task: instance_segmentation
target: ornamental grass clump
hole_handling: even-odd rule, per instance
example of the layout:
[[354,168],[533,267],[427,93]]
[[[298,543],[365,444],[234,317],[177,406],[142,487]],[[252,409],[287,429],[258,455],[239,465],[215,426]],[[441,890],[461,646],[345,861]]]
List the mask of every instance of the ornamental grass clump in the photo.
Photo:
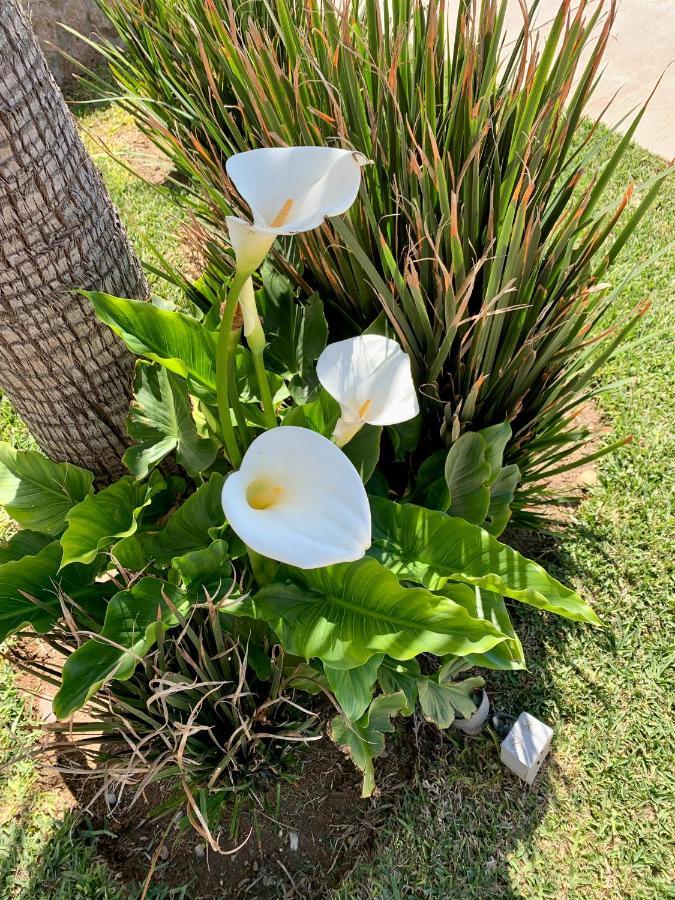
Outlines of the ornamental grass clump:
[[[180,177],[168,185],[180,203],[189,205],[209,228],[217,266],[228,268],[227,223],[231,215],[249,217],[249,196],[226,163],[232,154],[254,148],[309,144],[356,151],[371,163],[363,169],[363,188],[347,215],[275,247],[274,266],[288,277],[304,304],[317,290],[323,300],[333,341],[384,328],[409,355],[423,413],[418,432],[398,435],[415,471],[433,451],[446,453],[464,435],[511,423],[503,454],[510,476],[502,479],[502,494],[520,481],[513,510],[520,524],[534,521],[530,510],[546,496],[551,477],[588,459],[588,429],[579,423],[578,412],[593,394],[596,370],[627,337],[645,307],[639,305],[627,319],[607,321],[619,287],[612,287],[612,265],[659,190],[660,177],[645,185],[628,185],[622,197],[608,196],[607,186],[643,113],[639,110],[617,148],[603,163],[590,148],[591,129],[579,137],[584,108],[597,83],[615,12],[615,3],[561,2],[546,39],[532,29],[538,2],[523,10],[523,30],[506,40],[506,0],[460,1],[457,17],[449,21],[444,2],[415,0],[351,3],[298,0],[234,3],[224,0],[97,0],[116,28],[119,43],[103,42],[99,48],[109,64],[115,88],[99,87],[132,115],[142,130],[168,155]],[[442,478],[442,465],[435,465],[433,481]]]
[[[183,809],[185,818],[214,850],[222,849],[217,834],[224,811],[239,814],[241,806],[293,775],[295,745],[320,740],[320,716],[299,704],[296,684],[305,687],[300,696],[306,700],[312,676],[305,665],[290,661],[263,629],[258,629],[254,640],[246,627],[224,616],[205,593],[204,603],[195,603],[184,616],[177,612],[177,626],[163,633],[148,653],[132,661],[128,672],[118,669],[116,680],[105,682],[88,704],[88,714],[82,721],[59,721],[47,724],[48,750],[67,777],[85,776],[98,796],[105,796],[118,819],[129,815],[137,803],[151,800],[150,815],[157,816]],[[40,638],[54,651],[53,661],[40,662],[15,644],[11,652],[11,662],[56,686],[82,665],[81,646],[92,648],[84,619],[76,602],[62,596],[64,618]],[[63,674],[54,664],[58,657],[64,658]],[[40,745],[31,752],[39,758],[46,748]],[[102,659],[106,656],[99,643],[97,650]],[[57,700],[55,711],[64,714]],[[95,631],[103,634],[99,621]],[[137,583],[137,594],[145,587]]]
[[[251,298],[242,291],[262,261],[256,223],[238,232],[237,269],[224,284],[211,272],[192,285],[182,308],[87,292],[98,316],[139,356],[128,426],[132,444],[123,457],[130,474],[95,492],[91,472],[0,443],[0,503],[23,529],[0,552],[0,641],[30,626],[66,658],[61,667],[45,673],[57,688],[52,708],[67,734],[74,714],[88,704],[97,711],[91,727],[128,746],[112,767],[140,783],[173,777],[191,822],[212,842],[209,809],[218,811],[233,792],[253,792],[283,762],[283,746],[313,738],[322,726],[363,772],[363,795],[370,796],[376,788],[374,764],[396,716],[420,715],[441,728],[450,727],[456,713],[470,718],[478,676],[457,679],[466,668],[520,670],[526,664],[505,598],[581,622],[598,624],[598,617],[577,593],[495,537],[508,519],[513,474],[501,461],[511,428],[504,424],[463,435],[439,461],[432,456],[411,483],[396,471],[411,471],[410,451],[398,463],[389,453],[400,431],[419,418],[419,396],[409,356],[393,338],[372,333],[330,344],[323,304],[317,294],[303,305],[277,273],[262,267],[263,289]],[[257,155],[258,177],[263,184],[272,168],[288,196],[282,205],[303,207],[302,229],[317,228],[340,207],[332,202],[333,156],[306,146],[286,155],[283,167],[275,150]],[[264,342],[245,345],[235,313],[242,303],[255,305]],[[329,724],[312,698],[318,694],[336,711]],[[298,157],[312,162],[297,172]]]

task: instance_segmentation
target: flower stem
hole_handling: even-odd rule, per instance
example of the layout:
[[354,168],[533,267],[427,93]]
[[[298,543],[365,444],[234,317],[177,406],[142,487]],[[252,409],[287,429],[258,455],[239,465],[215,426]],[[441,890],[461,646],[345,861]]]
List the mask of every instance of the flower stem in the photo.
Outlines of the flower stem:
[[214,415],[206,402],[202,401],[200,404],[200,408],[203,415],[209,428],[214,435],[220,442],[222,444],[224,444],[224,440],[219,420]]
[[229,361],[231,341],[230,337],[239,295],[247,276],[235,271],[225,303],[219,331],[216,354],[216,383],[217,403],[222,432],[224,437],[227,454],[233,466],[237,467],[241,462],[241,454],[231,418],[229,396]]
[[263,352],[252,350],[252,354],[265,417],[266,424],[268,428],[275,428],[277,424],[273,401],[269,385],[267,373],[265,369],[264,362]]
[[[241,402],[238,391],[235,388],[230,399],[239,431],[239,435],[243,442],[244,450],[246,450],[251,442],[251,434],[246,419],[246,415]],[[230,385],[236,385],[235,374],[235,352],[229,355],[228,366],[228,374]],[[235,345],[239,343],[239,338],[241,331],[237,329]]]

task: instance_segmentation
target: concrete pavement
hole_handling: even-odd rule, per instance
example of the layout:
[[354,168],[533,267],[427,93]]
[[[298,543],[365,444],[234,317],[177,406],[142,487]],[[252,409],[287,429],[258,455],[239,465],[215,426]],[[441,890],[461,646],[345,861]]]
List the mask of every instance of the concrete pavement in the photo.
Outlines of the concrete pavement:
[[[613,103],[601,118],[609,126],[615,125],[632,109],[643,104],[662,75],[661,81],[633,138],[648,150],[670,160],[675,156],[675,0],[621,0],[604,60],[604,73],[587,109],[589,116],[599,116],[616,93]],[[542,0],[534,21],[533,29],[541,31],[540,45],[560,5],[560,0]],[[518,0],[509,0],[506,20],[507,34],[516,34],[522,26],[522,17]],[[449,0],[450,21],[454,21],[458,0]],[[629,118],[619,129],[624,131],[630,122]],[[579,4],[572,2],[572,9]]]

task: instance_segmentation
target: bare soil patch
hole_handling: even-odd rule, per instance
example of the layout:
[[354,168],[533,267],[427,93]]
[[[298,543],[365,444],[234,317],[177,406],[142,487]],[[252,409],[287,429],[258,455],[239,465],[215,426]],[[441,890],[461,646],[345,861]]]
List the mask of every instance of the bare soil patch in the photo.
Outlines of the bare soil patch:
[[88,132],[94,142],[103,151],[129,168],[139,177],[150,184],[161,185],[171,173],[172,164],[169,158],[157,148],[153,142],[134,125],[130,119],[106,128],[105,140],[99,132]]
[[377,766],[378,794],[372,799],[361,799],[361,774],[328,738],[298,750],[295,777],[261,787],[254,800],[245,801],[235,821],[227,807],[220,831],[215,834],[222,852],[215,852],[188,824],[183,809],[157,816],[156,809],[169,798],[168,787],[153,785],[135,800],[133,786],[119,792],[104,790],[95,769],[90,776],[68,775],[68,764],[76,771],[87,764],[75,748],[70,758],[59,758],[64,786],[99,835],[95,849],[121,884],[145,886],[146,882],[171,888],[188,887],[190,900],[233,900],[244,896],[260,899],[323,897],[343,879],[360,854],[367,853],[403,785],[411,780],[424,754],[418,755],[406,723]]

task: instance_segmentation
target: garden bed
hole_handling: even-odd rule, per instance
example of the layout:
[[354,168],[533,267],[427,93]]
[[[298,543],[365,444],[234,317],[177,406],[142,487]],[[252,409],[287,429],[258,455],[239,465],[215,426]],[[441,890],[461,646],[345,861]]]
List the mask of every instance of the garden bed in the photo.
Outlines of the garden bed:
[[[596,674],[570,650],[579,640],[606,653],[603,637],[580,638],[573,627],[515,615],[515,622],[532,665],[529,673],[516,676],[496,675],[500,703],[514,711],[526,706],[562,727],[559,761],[544,772],[535,791],[525,796],[519,784],[500,772],[494,753],[486,754],[487,741],[441,740],[430,747],[423,739],[422,765],[388,768],[399,747],[391,743],[388,756],[377,767],[382,795],[374,801],[359,801],[355,778],[349,776],[348,763],[335,750],[311,749],[305,758],[304,773],[295,785],[283,787],[280,806],[276,794],[263,796],[264,822],[237,859],[196,852],[194,835],[176,833],[163,822],[152,827],[150,841],[139,840],[150,832],[144,818],[156,798],[130,815],[125,813],[121,829],[112,817],[99,801],[93,811],[93,823],[100,832],[97,848],[121,879],[142,881],[150,870],[158,884],[178,885],[194,874],[199,891],[254,890],[254,896],[298,894],[345,881],[345,896],[357,896],[355,884],[366,878],[370,893],[424,883],[429,876],[440,890],[458,889],[466,878],[478,897],[487,884],[504,884],[510,871],[517,870],[524,883],[546,886],[555,875],[518,866],[523,843],[538,829],[546,848],[549,792],[565,807],[565,796],[575,796],[576,783],[589,790],[589,764],[574,755],[574,733],[594,735],[591,712],[597,714],[598,703],[608,703],[610,695],[601,670]],[[561,551],[546,553],[556,567],[580,580],[585,579],[583,534]],[[467,867],[444,878],[441,861],[451,859],[453,842]],[[582,684],[581,696],[556,690],[561,674]],[[357,869],[350,882],[351,857],[347,866],[339,847],[358,847]],[[605,603],[606,582],[589,579],[601,592],[593,598]],[[396,847],[409,833],[409,847],[396,858]],[[247,820],[243,814],[235,840],[247,834]],[[298,851],[291,850],[289,832],[298,835]],[[658,865],[651,862],[654,884],[662,876]],[[414,792],[421,791],[425,804],[419,809]],[[486,860],[485,871],[475,871],[478,858]],[[430,833],[434,835],[432,847],[423,843]],[[463,822],[461,835],[452,819]],[[403,800],[394,796],[403,784]],[[660,820],[660,812],[653,810],[652,821]],[[626,879],[620,864],[617,877]],[[408,729],[408,746],[415,746]],[[496,826],[497,835],[490,834],[490,825]],[[85,805],[87,791],[78,798]],[[454,835],[447,844],[445,834]]]

